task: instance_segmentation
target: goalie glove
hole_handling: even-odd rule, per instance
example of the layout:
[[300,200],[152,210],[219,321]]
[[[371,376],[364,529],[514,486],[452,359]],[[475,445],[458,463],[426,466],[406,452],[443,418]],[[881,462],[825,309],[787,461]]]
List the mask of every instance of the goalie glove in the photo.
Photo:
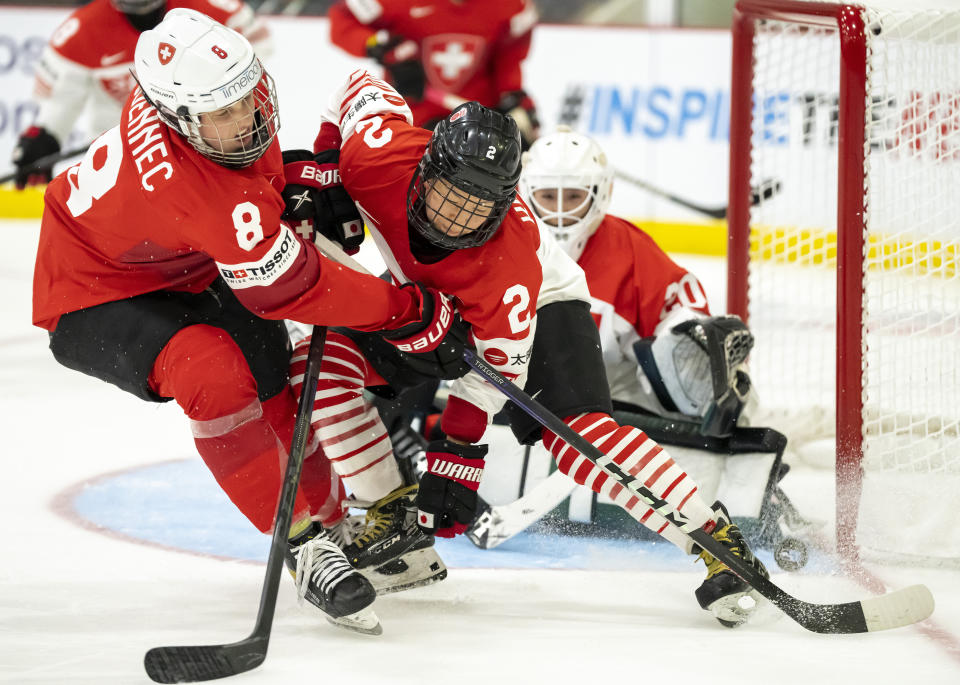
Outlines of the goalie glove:
[[283,152],[284,171],[286,184],[282,192],[285,208],[282,218],[293,226],[297,232],[312,241],[316,231],[343,247],[347,254],[356,254],[364,238],[363,221],[353,201],[343,187],[339,172],[339,149],[330,149],[314,154],[306,150],[289,150]]
[[744,323],[737,316],[717,316],[689,319],[678,324],[658,336],[645,338],[635,343],[633,348],[641,369],[664,409],[701,419],[700,433],[707,436],[722,437],[730,435],[751,391],[751,382],[744,365],[755,340]]

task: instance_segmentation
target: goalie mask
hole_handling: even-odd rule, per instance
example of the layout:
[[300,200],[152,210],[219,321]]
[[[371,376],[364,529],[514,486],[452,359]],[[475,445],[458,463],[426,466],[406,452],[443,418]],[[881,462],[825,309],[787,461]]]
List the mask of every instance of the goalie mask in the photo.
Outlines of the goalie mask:
[[606,156],[597,143],[589,137],[572,131],[569,127],[561,126],[555,133],[539,138],[523,156],[523,172],[520,182],[520,194],[536,214],[541,225],[551,233],[561,246],[575,261],[580,258],[587,242],[600,225],[610,204],[613,181],[613,172],[608,165]]
[[278,109],[273,81],[265,71],[247,39],[195,10],[178,8],[168,12],[160,24],[140,35],[135,52],[136,78],[146,98],[158,111],[162,120],[183,136],[202,155],[228,168],[240,168],[248,166],[264,155],[276,137],[279,128]]
[[516,188],[520,173],[520,135],[514,120],[472,101],[460,106],[438,124],[408,189],[407,215],[410,226],[433,245],[447,249],[460,249],[482,245],[495,234],[516,196]]

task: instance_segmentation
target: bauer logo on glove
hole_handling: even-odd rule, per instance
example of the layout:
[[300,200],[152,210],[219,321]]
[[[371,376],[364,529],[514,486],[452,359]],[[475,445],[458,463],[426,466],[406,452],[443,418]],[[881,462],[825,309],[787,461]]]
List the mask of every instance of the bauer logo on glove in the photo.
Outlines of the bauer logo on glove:
[[450,326],[452,314],[452,307],[448,298],[441,296],[436,299],[438,309],[434,316],[433,326],[418,333],[405,341],[396,341],[396,347],[400,350],[406,352],[413,352],[430,351],[436,348],[445,335]]

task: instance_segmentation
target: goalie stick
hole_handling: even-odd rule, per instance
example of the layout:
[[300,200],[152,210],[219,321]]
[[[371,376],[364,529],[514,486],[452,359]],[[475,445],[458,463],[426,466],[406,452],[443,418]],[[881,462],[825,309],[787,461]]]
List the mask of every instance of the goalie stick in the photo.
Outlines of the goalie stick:
[[149,677],[155,682],[164,683],[198,682],[221,678],[252,670],[265,660],[271,631],[289,531],[292,521],[296,493],[300,478],[327,327],[315,326],[308,354],[292,442],[277,510],[258,614],[253,631],[247,638],[230,644],[197,646],[169,646],[152,648],[145,654],[144,667]]
[[474,545],[482,549],[492,549],[507,541],[526,529],[560,504],[570,495],[577,485],[574,480],[557,470],[536,485],[532,490],[513,502],[503,505],[491,506],[484,501],[481,506],[481,513],[466,531],[466,535]]
[[[611,459],[542,405],[500,374],[470,349],[465,349],[464,359],[470,367],[543,426],[554,433],[644,501],[670,523],[676,526],[697,544],[719,560],[802,627],[813,632],[830,634],[875,632],[910,625],[930,617],[934,607],[933,596],[925,585],[919,584],[863,600],[836,604],[821,604],[806,602],[790,595],[731,552],[711,536],[654,494],[634,476],[625,472]],[[366,269],[331,241],[318,234],[315,242],[325,255],[347,267],[369,273]]]
[[[617,178],[657,196],[667,199],[678,205],[711,218],[721,220],[727,218],[728,206],[716,207],[706,206],[678,196],[619,169],[615,169],[614,173]],[[462,97],[436,88],[428,85],[424,91],[424,99],[436,105],[452,110],[467,101]],[[762,181],[759,185],[751,187],[751,206],[756,206],[763,202],[772,198],[780,192],[782,186],[781,181],[771,178]]]
[[787,593],[740,558],[734,555],[708,533],[693,523],[664,500],[659,498],[634,476],[624,471],[610,458],[539,403],[501,375],[472,350],[466,349],[463,357],[470,367],[498,389],[524,411],[645,502],[670,523],[681,529],[693,542],[719,560],[802,627],[817,633],[860,633],[886,630],[913,624],[930,616],[934,608],[934,601],[928,587],[919,584],[865,600],[834,604],[817,604],[803,601]]

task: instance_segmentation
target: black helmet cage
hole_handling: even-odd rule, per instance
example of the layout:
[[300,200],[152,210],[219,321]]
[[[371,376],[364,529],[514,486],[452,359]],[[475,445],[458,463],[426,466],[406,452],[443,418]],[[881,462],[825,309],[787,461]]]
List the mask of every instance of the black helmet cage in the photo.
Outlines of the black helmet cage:
[[[408,188],[407,213],[409,224],[432,244],[448,249],[460,249],[482,245],[495,234],[514,200],[521,169],[520,158],[521,151],[519,130],[512,118],[473,102],[468,102],[458,108],[438,124]],[[446,216],[452,224],[444,231],[428,219],[426,201],[431,186],[434,190],[433,202],[449,203],[458,209],[454,217]],[[487,218],[479,227],[469,230],[469,221],[480,213]],[[431,183],[438,178],[450,185],[443,193]],[[465,195],[481,200],[479,204],[468,199]]]

